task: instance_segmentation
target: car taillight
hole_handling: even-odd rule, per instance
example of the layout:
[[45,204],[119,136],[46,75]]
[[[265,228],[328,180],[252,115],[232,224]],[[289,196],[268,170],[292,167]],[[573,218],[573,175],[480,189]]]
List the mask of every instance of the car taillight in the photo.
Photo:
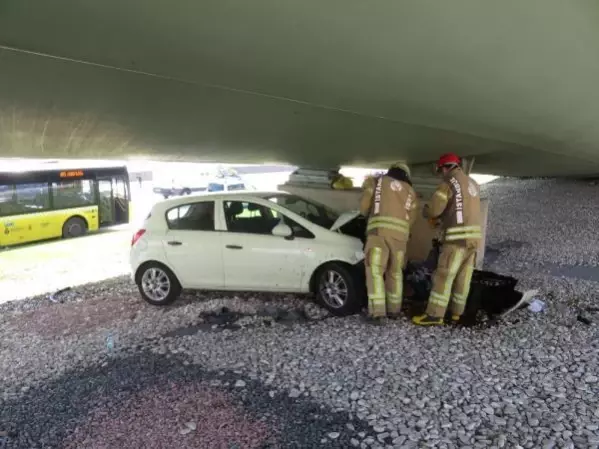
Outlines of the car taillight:
[[145,234],[146,230],[144,229],[139,229],[133,236],[131,242],[131,246],[135,246],[133,245]]

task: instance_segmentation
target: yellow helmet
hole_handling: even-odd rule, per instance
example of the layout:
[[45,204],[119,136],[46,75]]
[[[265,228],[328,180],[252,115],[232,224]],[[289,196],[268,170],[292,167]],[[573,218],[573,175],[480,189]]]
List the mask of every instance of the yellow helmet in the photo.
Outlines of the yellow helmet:
[[338,174],[333,180],[331,185],[333,189],[337,189],[341,190],[354,188],[353,187],[353,182],[351,179],[340,174]]
[[364,189],[371,186],[371,184],[375,178],[376,177],[372,174],[367,174],[369,175],[364,176],[362,187]]
[[411,173],[409,168],[406,162],[404,161],[398,161],[391,165],[391,168],[399,168],[406,172],[407,176],[411,176]]

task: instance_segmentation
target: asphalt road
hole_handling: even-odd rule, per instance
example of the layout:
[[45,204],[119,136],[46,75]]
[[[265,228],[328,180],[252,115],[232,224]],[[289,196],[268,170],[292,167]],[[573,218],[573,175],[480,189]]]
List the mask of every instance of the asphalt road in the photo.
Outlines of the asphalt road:
[[128,273],[128,253],[131,234],[131,228],[126,226],[100,232],[76,239],[64,240],[56,240],[13,248],[0,252],[0,303],[11,300],[20,299],[90,282],[99,281]]

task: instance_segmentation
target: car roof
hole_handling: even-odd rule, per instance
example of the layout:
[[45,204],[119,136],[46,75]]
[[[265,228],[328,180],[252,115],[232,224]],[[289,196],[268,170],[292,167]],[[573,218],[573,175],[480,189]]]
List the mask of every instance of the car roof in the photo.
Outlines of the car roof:
[[226,191],[211,193],[202,193],[170,198],[156,202],[152,209],[155,210],[166,210],[175,207],[193,202],[222,200],[231,200],[250,201],[257,198],[263,199],[269,196],[278,195],[291,195],[287,192],[278,190],[266,190],[264,191]]

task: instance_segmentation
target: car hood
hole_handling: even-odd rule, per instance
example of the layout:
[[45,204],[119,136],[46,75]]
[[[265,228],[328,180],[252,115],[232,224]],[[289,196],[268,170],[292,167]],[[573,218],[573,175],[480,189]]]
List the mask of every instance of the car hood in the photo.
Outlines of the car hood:
[[335,231],[344,225],[348,223],[353,220],[360,215],[360,211],[358,210],[352,210],[354,211],[343,212],[333,224],[330,229],[331,231]]

